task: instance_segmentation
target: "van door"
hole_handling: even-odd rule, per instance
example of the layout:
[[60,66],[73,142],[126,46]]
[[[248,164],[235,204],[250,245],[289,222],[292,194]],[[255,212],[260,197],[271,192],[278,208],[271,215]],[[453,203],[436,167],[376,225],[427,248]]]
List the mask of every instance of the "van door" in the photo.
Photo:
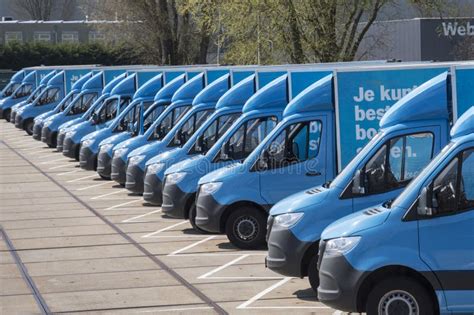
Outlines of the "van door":
[[430,215],[419,218],[419,245],[421,258],[437,276],[442,287],[437,290],[444,289],[449,311],[457,312],[474,312],[474,144],[462,151],[453,158],[435,178],[428,188],[428,207],[432,210]]
[[[277,134],[263,151],[262,155],[257,162],[257,171],[260,179],[260,190],[262,198],[272,205],[289,195],[308,188],[322,184],[326,181],[327,139],[327,116],[315,116],[307,120],[294,122],[289,124]],[[262,165],[262,160],[265,160],[263,168],[259,168],[258,165]]]
[[441,148],[441,142],[440,138],[441,132],[440,127],[434,125],[433,127],[420,129],[408,133],[403,131],[387,140],[367,161],[363,167],[357,172],[356,176],[360,176],[360,181],[362,185],[362,190],[353,194],[353,212],[358,211],[396,198],[412,179],[417,176],[433,157]]

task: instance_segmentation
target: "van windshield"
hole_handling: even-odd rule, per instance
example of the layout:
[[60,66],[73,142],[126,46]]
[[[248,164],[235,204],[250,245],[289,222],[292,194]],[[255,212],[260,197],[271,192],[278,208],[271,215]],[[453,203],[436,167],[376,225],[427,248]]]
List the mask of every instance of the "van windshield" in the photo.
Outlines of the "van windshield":
[[44,89],[44,87],[40,87],[42,86],[39,87],[28,97],[27,102],[31,102],[36,99],[40,94],[41,96],[41,94]]
[[176,133],[172,140],[168,145],[168,147],[180,147],[184,145],[192,136],[197,129],[205,122],[215,109],[209,109],[207,110],[203,110],[192,114]]
[[89,94],[84,94],[80,96],[72,106],[69,111],[68,115],[75,115],[80,114],[86,112],[95,101],[97,98],[97,93],[87,93]]
[[118,98],[114,98],[106,101],[105,105],[100,109],[99,118],[99,122],[102,123],[109,121],[113,119],[117,116],[117,114],[125,105],[129,103],[130,98],[122,98],[120,99],[120,103],[119,105],[119,100]]
[[149,128],[158,117],[162,114],[165,109],[167,105],[157,105],[149,111],[147,111],[145,116],[144,119],[144,131],[148,130]]
[[59,100],[59,88],[48,88],[40,95],[37,103],[35,103],[39,106],[50,104]]
[[20,98],[28,96],[32,93],[33,89],[33,85],[31,84],[24,84],[19,88],[17,89],[12,97],[14,99]]
[[78,94],[79,93],[71,93],[62,101],[60,106],[58,110],[59,112],[63,112],[71,103]]
[[20,83],[10,83],[3,92],[2,97],[7,97],[11,96],[16,89],[20,86]]
[[150,136],[147,140],[162,140],[166,135],[174,126],[174,124],[180,120],[186,113],[191,107],[190,105],[184,106],[177,107],[167,113],[165,117],[161,121],[155,128],[154,132]]

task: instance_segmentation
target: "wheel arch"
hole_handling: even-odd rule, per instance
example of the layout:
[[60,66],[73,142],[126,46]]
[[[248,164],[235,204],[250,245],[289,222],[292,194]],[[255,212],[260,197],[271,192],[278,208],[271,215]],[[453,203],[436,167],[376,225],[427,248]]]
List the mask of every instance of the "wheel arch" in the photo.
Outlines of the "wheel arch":
[[185,219],[189,219],[189,214],[192,206],[195,201],[196,197],[196,193],[194,193],[190,195],[185,202],[184,213],[184,217]]
[[268,215],[268,213],[264,208],[263,206],[256,203],[256,202],[245,200],[241,200],[243,201],[238,201],[227,206],[224,210],[220,218],[219,225],[220,231],[221,233],[225,232],[225,226],[228,218],[233,210],[242,207],[251,207],[256,209],[266,215]]
[[371,272],[362,282],[357,293],[357,310],[360,312],[365,312],[365,309],[368,295],[373,287],[381,280],[396,276],[404,276],[415,280],[421,284],[428,292],[435,306],[438,315],[439,315],[439,304],[435,293],[435,289],[432,282],[437,280],[427,278],[421,273],[411,268],[401,265],[391,265],[389,266],[385,266]]

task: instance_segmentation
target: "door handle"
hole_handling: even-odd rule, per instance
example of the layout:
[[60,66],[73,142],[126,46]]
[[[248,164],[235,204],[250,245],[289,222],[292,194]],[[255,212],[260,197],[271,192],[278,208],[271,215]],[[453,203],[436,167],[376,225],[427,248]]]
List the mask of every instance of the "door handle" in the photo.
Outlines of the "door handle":
[[309,176],[320,176],[322,175],[321,172],[315,172],[312,171],[308,172],[304,175]]

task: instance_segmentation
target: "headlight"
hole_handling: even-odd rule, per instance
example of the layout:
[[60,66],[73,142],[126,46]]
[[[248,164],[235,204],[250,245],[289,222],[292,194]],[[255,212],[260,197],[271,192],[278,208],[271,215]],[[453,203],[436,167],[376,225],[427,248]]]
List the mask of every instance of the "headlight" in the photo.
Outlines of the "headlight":
[[296,212],[298,213],[287,213],[279,215],[274,218],[274,226],[279,225],[277,226],[288,228],[294,225],[303,217],[304,213],[300,212]]
[[83,141],[82,140],[81,147],[89,147],[94,141],[94,139],[87,139]]
[[114,150],[113,155],[114,157],[118,157],[124,154],[127,150],[127,148],[125,147],[124,147]]
[[66,137],[68,138],[72,138],[76,133],[75,129],[74,131],[69,131],[66,133]]
[[356,247],[359,242],[361,238],[362,237],[356,236],[352,237],[344,237],[333,239],[327,241],[326,244],[323,256],[330,256],[343,255],[347,253],[355,247]]
[[112,143],[109,143],[101,145],[100,150],[101,151],[107,151],[111,150],[114,146],[114,144]]
[[182,180],[186,174],[185,172],[178,172],[176,173],[172,173],[167,175],[166,178],[166,184],[175,184]]
[[164,168],[165,164],[160,162],[158,163],[150,164],[147,168],[147,172],[155,174],[159,172]]
[[129,164],[132,165],[138,164],[145,159],[145,155],[136,155],[138,156],[134,156],[129,159]]
[[205,194],[211,194],[215,192],[222,186],[222,182],[211,182],[201,185],[200,192],[200,193]]

